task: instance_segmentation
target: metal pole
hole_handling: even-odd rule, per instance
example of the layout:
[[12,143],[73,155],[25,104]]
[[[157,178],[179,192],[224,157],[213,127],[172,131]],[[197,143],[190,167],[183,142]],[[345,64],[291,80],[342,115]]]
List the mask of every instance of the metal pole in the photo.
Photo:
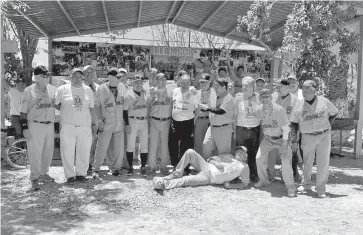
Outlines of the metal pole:
[[190,42],[191,36],[191,32],[189,28],[189,41],[188,46],[190,49],[190,45],[191,41]]
[[50,78],[49,83],[52,84],[52,74],[53,58],[53,53],[52,46],[53,38],[49,37],[48,40],[48,70],[50,73]]
[[[4,73],[5,75],[4,66],[4,54],[1,50],[0,55],[0,64],[1,62],[0,71],[1,76],[0,74],[1,79],[0,86],[1,107],[1,128],[5,128],[5,115],[4,111],[5,104],[4,99],[5,95],[4,88]],[[3,44],[4,35],[3,32],[3,25],[4,21],[3,16],[3,11],[1,11],[1,15],[0,30],[1,34],[0,41],[1,41],[0,45],[2,48]]]

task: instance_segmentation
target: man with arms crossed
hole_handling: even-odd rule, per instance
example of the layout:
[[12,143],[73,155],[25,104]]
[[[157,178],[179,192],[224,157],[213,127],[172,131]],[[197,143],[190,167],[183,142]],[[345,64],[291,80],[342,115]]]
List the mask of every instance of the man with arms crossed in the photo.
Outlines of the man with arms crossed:
[[302,89],[304,100],[299,102],[295,107],[291,116],[291,125],[292,147],[293,151],[297,152],[297,130],[299,129],[302,135],[301,143],[301,147],[304,154],[304,164],[302,185],[298,188],[298,192],[311,191],[311,178],[312,168],[315,157],[316,157],[317,170],[316,179],[316,186],[315,188],[319,198],[326,198],[326,185],[329,174],[329,166],[331,143],[331,125],[334,121],[338,113],[337,108],[327,99],[325,97],[316,95],[316,84],[313,80],[308,80],[303,83]]
[[295,196],[295,189],[291,164],[292,164],[292,152],[288,142],[289,132],[290,131],[288,118],[284,109],[279,105],[272,103],[272,95],[269,89],[262,89],[259,94],[260,101],[262,105],[258,113],[258,115],[262,121],[262,127],[264,135],[257,154],[256,159],[259,181],[254,186],[258,188],[266,185],[270,183],[267,173],[268,161],[269,152],[275,148],[279,149],[280,155],[281,156],[282,174],[286,186],[288,191],[287,194],[290,198]]
[[[226,189],[242,189],[248,186],[250,181],[249,178],[249,169],[246,163],[247,153],[247,149],[242,146],[238,146],[235,150],[235,155],[227,153],[212,157],[205,161],[204,158],[192,149],[187,150],[177,166],[175,171],[167,177],[155,177],[153,181],[154,189],[161,190],[170,189],[178,187],[195,186],[214,184],[223,184]],[[195,175],[183,176],[184,168],[189,164],[199,173]],[[238,177],[241,177],[241,183],[237,184],[229,184],[229,182]]]
[[20,123],[22,124],[24,137],[28,140],[28,153],[30,160],[30,178],[33,190],[40,190],[39,180],[54,181],[54,179],[48,175],[50,165],[53,157],[54,147],[54,132],[55,110],[55,100],[56,88],[48,83],[49,73],[44,66],[37,66],[32,73],[34,73],[33,80],[35,83],[25,89],[23,97],[21,101],[20,110]]

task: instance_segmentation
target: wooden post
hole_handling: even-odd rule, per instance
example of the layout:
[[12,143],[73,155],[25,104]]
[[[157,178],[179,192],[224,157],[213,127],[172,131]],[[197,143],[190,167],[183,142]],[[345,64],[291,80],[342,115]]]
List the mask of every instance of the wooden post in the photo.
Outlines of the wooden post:
[[273,82],[275,75],[275,59],[276,58],[272,57],[270,67],[270,76],[269,87],[267,87],[271,90],[269,91],[273,91]]
[[355,132],[355,158],[357,159],[361,157],[362,145],[362,139],[363,117],[363,107],[362,109],[363,103],[363,17],[361,17],[360,20],[360,47],[358,57],[358,67],[357,86],[356,107],[355,112],[355,116],[357,120],[358,118],[357,126]]
[[53,59],[53,55],[52,46],[53,38],[49,37],[48,40],[48,71],[49,71],[51,75],[50,76],[49,84],[52,84],[52,73]]

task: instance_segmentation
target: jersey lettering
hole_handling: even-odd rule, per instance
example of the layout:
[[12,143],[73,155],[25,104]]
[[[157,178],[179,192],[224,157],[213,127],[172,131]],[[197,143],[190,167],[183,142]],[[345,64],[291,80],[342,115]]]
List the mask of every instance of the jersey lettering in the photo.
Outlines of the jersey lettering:
[[303,121],[309,121],[315,119],[319,119],[323,117],[324,115],[324,111],[317,112],[312,114],[308,114],[308,112],[307,111],[303,111],[302,115]]
[[80,96],[75,96],[74,101],[74,105],[77,109],[77,111],[81,111],[82,109],[83,104],[82,100]]

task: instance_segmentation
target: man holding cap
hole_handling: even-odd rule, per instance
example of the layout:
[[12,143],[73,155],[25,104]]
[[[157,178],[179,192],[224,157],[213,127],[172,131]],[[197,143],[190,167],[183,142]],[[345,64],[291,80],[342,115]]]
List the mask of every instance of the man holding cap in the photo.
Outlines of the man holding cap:
[[290,131],[288,118],[284,109],[279,105],[272,103],[272,95],[269,89],[262,89],[259,94],[259,98],[262,106],[259,110],[258,116],[260,117],[262,123],[262,127],[264,135],[257,153],[256,160],[259,182],[255,183],[255,187],[261,187],[270,183],[267,173],[268,161],[269,152],[275,148],[279,149],[280,155],[281,156],[282,174],[287,190],[287,194],[290,198],[295,196],[295,189],[291,164],[292,164],[292,152],[288,142],[289,132]]
[[49,73],[44,66],[37,66],[33,71],[34,75],[32,79],[35,83],[25,88],[20,107],[20,120],[23,130],[23,135],[28,141],[28,153],[30,160],[30,178],[33,190],[40,190],[39,180],[54,181],[54,179],[48,175],[50,165],[53,157],[54,147],[54,132],[55,110],[55,98],[56,88],[48,83]]
[[326,198],[326,185],[329,174],[329,166],[331,143],[331,125],[334,121],[338,113],[337,108],[327,99],[325,97],[316,95],[316,84],[313,80],[308,80],[303,83],[302,89],[304,101],[299,101],[292,112],[291,119],[291,125],[292,147],[293,151],[297,152],[297,130],[300,130],[302,136],[301,145],[304,155],[304,162],[302,186],[298,187],[298,191],[303,192],[307,190],[311,190],[311,176],[314,159],[316,158],[317,169],[316,180],[316,186],[315,188],[319,198]]
[[[198,110],[198,113],[196,114],[194,134],[194,148],[197,153],[202,155],[203,153],[203,142],[205,135],[210,123],[209,120],[209,112],[207,111]],[[198,90],[198,97],[201,103],[207,105],[211,107],[215,107],[216,97],[217,97],[214,89],[211,88],[210,83],[211,78],[209,74],[205,73],[201,73],[199,81],[201,89],[202,90]]]
[[[154,189],[161,190],[165,190],[178,187],[195,186],[214,184],[223,184],[226,189],[241,189],[246,188],[249,184],[249,169],[246,163],[247,155],[247,149],[243,146],[238,146],[235,150],[235,155],[228,153],[222,154],[209,158],[207,161],[193,149],[188,149],[183,156],[173,173],[165,177],[155,177],[153,180]],[[183,176],[184,168],[189,164],[200,173],[195,175]],[[241,177],[241,183],[237,184],[230,184],[229,182],[238,177]]]
[[115,68],[111,68],[108,72],[108,81],[100,86],[96,96],[96,100],[95,102],[98,115],[98,127],[99,137],[95,157],[93,178],[99,177],[98,173],[102,164],[103,164],[105,157],[107,160],[107,164],[113,175],[118,177],[121,173],[121,170],[124,153],[124,129],[123,112],[124,98],[126,91],[126,89],[123,83],[119,82],[118,70]]
[[140,172],[142,176],[146,176],[146,168],[148,152],[148,106],[149,96],[143,88],[143,76],[140,74],[135,74],[133,81],[133,89],[126,92],[124,107],[123,117],[126,125],[127,141],[126,155],[129,166],[129,169],[126,175],[130,176],[133,175],[133,154],[135,147],[136,137],[139,137],[140,145],[140,151],[141,165]]
[[216,107],[212,107],[209,105],[203,104],[199,104],[199,108],[203,111],[209,111],[209,116],[210,124],[205,135],[203,143],[203,152],[206,159],[212,156],[213,152],[216,150],[218,154],[230,153],[231,151],[232,128],[233,116],[233,97],[227,92],[228,86],[228,80],[225,78],[217,78],[213,84],[213,88],[215,91],[217,96],[214,102]]
[[[21,105],[21,99],[24,93],[24,89],[26,88],[26,84],[24,80],[25,73],[21,73],[15,77],[15,81],[8,72],[5,76],[6,76],[4,83],[5,90],[8,94],[10,99],[10,119],[12,127],[14,127],[15,131],[15,139],[20,139],[23,135],[23,131],[22,126],[20,122],[20,114],[19,109]],[[13,80],[15,84],[15,87],[12,87],[12,84],[10,84],[11,80]],[[7,77],[6,75],[10,75],[10,76]]]
[[266,83],[264,79],[260,77],[256,79],[255,84],[256,84],[255,87],[255,91],[258,95],[260,91],[265,88]]
[[[278,96],[274,102],[279,105],[283,107],[285,109],[288,120],[290,120],[291,114],[294,107],[298,101],[296,96],[290,94],[289,91],[289,84],[288,79],[284,78],[280,79],[277,79],[274,83],[276,90]],[[276,162],[276,155],[279,153],[276,151],[272,151],[270,152],[269,161],[269,167],[268,167],[272,180],[275,176],[275,171],[274,166]],[[296,152],[294,152],[292,158],[292,166],[294,178],[297,179],[299,178],[299,175],[297,167],[298,163],[298,157]]]

